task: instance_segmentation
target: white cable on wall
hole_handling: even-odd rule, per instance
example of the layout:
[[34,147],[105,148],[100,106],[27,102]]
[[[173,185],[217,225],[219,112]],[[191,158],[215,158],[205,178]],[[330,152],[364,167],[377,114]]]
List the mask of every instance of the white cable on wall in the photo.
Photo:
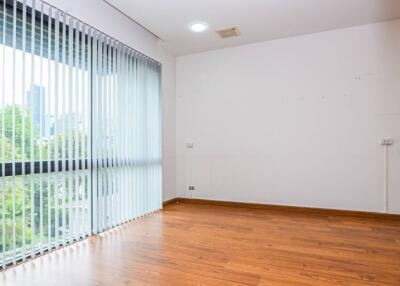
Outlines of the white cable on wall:
[[388,147],[386,144],[384,147],[384,157],[385,155],[384,162],[384,186],[385,204],[385,211],[387,214],[388,210],[388,173]]
[[384,209],[387,214],[389,211],[389,192],[388,183],[389,179],[388,154],[389,153],[388,148],[393,144],[393,140],[389,138],[383,138],[380,143],[384,148],[384,202],[385,204]]

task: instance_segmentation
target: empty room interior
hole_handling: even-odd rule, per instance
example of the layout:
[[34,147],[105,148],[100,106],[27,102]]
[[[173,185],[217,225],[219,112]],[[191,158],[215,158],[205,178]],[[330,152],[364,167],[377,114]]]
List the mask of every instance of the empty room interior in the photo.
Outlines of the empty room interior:
[[245,286],[400,286],[400,0],[0,0],[0,286],[133,286],[228,285]]

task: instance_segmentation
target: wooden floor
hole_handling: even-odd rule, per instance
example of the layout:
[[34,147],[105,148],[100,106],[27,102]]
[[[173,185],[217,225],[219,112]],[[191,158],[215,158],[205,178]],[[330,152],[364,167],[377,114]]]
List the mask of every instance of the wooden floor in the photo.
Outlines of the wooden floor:
[[300,214],[296,213],[182,203],[169,206],[163,211],[128,224],[102,235],[57,251],[0,273],[0,285],[27,286],[66,285],[70,286],[87,285],[261,285],[269,286],[348,285],[400,285],[400,222],[342,217]]

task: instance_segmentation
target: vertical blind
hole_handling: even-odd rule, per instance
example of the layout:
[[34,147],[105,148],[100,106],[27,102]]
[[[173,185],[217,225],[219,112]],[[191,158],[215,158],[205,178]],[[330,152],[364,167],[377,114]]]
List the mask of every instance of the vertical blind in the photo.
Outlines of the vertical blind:
[[0,265],[3,269],[9,265],[98,233],[161,208],[161,170],[162,166],[161,141],[161,106],[160,93],[161,67],[159,63],[44,2],[36,0],[1,0],[0,5],[0,211]]

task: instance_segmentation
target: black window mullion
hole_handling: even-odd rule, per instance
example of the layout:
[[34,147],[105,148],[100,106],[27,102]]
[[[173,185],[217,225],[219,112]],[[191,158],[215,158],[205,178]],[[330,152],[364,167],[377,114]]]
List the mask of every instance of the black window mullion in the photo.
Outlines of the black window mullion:
[[[35,161],[33,165],[34,167],[32,171],[31,162],[24,162],[26,163],[19,162],[15,162],[15,176],[23,175],[38,174],[43,174],[55,172],[57,164],[60,171],[62,166],[63,160],[59,160],[57,161]],[[66,171],[71,171],[88,169],[88,159],[82,159],[77,161],[73,161],[71,165],[66,164]],[[13,176],[12,169],[12,163],[1,163],[0,164],[0,177]],[[4,168],[5,172],[4,175],[2,172],[3,168],[3,164],[4,164]],[[23,166],[25,166],[25,173],[22,172]],[[42,172],[40,166],[42,163]]]

